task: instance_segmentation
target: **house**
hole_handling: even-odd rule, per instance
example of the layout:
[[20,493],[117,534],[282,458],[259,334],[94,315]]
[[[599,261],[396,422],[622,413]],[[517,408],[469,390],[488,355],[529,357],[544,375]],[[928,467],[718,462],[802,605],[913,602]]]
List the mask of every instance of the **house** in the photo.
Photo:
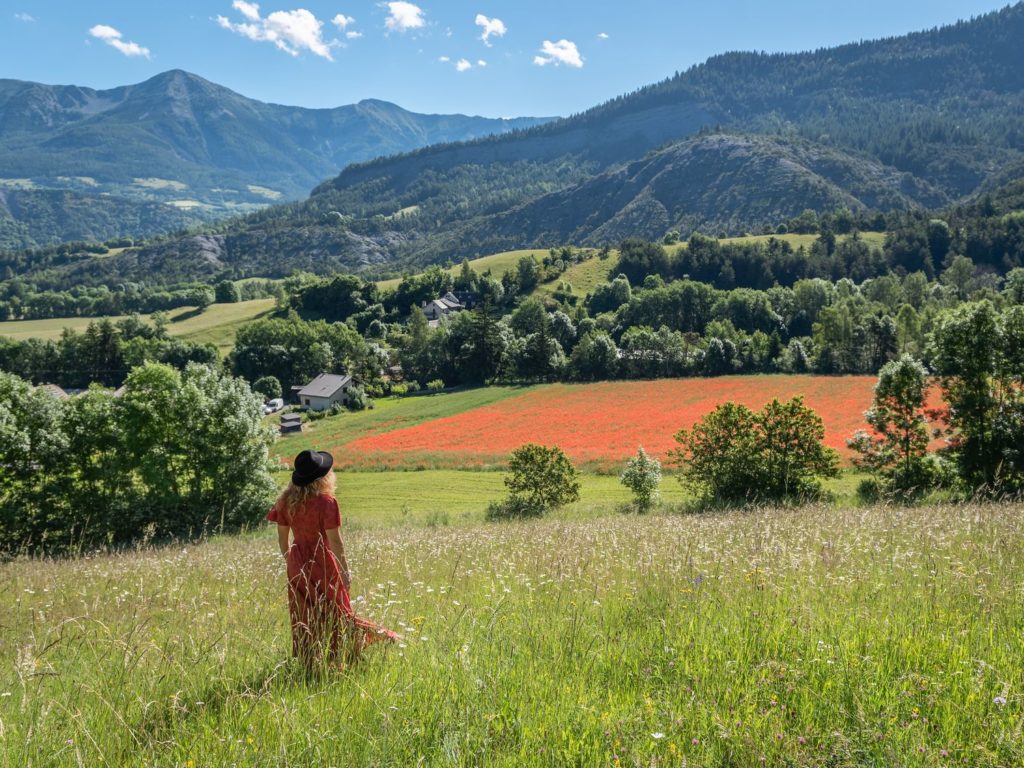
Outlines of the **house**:
[[341,405],[346,403],[349,390],[353,384],[351,376],[332,374],[321,374],[297,392],[299,404],[316,411],[326,410],[335,405]]
[[42,384],[37,387],[37,389],[42,390],[56,399],[61,400],[67,399],[71,396],[70,393],[59,386],[54,384]]
[[443,296],[430,302],[423,302],[422,309],[428,321],[436,321],[453,312],[460,311],[467,308],[454,293],[448,292]]

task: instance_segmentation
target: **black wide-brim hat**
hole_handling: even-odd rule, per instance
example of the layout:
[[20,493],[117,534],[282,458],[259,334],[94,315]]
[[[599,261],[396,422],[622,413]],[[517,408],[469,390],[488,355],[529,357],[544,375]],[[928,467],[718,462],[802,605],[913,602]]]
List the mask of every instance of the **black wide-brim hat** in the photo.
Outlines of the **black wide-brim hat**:
[[298,454],[295,459],[291,479],[293,484],[299,486],[305,486],[327,475],[333,465],[333,457],[329,452],[305,450]]

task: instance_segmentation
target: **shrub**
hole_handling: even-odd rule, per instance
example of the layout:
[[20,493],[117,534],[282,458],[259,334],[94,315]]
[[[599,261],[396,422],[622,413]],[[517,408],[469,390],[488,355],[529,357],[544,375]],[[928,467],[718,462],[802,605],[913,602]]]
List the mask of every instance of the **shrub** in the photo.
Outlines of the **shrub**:
[[823,444],[824,426],[820,416],[804,405],[801,396],[784,403],[775,399],[758,412],[731,402],[720,405],[688,431],[683,429],[674,437],[681,447],[672,453],[684,471],[681,480],[704,500],[732,503],[757,502],[775,502],[816,497],[821,493],[819,478],[838,476],[838,453]]
[[637,510],[642,513],[646,513],[659,498],[659,488],[661,480],[661,466],[658,460],[649,456],[641,446],[636,456],[629,459],[620,479],[622,483],[632,491]]
[[426,389],[430,392],[439,392],[445,389],[445,382],[440,379],[436,379],[428,382]]
[[361,411],[366,409],[368,405],[368,399],[363,388],[358,386],[352,386],[347,393],[346,406],[350,411],[356,412]]
[[267,400],[278,398],[282,397],[282,387],[280,381],[274,376],[267,375],[260,378],[254,383],[252,388],[254,392],[261,395]]
[[539,517],[556,508],[579,500],[580,487],[577,471],[561,448],[527,444],[512,452],[509,462],[509,472],[504,481],[510,493],[504,501],[491,504],[486,512],[489,519]]

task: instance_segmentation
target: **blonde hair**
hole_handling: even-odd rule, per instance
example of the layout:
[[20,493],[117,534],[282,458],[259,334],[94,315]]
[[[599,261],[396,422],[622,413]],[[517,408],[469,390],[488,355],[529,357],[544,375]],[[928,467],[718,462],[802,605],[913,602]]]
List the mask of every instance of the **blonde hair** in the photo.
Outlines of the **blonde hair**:
[[335,473],[331,470],[324,476],[305,486],[299,486],[291,483],[284,489],[279,498],[276,506],[286,508],[291,516],[309,500],[320,495],[334,495],[336,486]]

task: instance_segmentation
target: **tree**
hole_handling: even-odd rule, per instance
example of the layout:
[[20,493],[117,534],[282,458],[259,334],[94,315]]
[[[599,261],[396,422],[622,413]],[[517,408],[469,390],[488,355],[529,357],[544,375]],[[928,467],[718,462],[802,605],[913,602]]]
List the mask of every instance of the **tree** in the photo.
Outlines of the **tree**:
[[489,517],[509,516],[514,517],[541,516],[554,509],[579,500],[580,485],[577,471],[563,451],[557,447],[547,447],[528,443],[512,452],[509,462],[509,473],[505,478],[504,482],[509,491],[509,497],[503,504],[494,506],[489,511]]
[[705,500],[738,503],[770,501],[775,502],[818,496],[821,491],[819,479],[838,475],[838,453],[823,444],[824,426],[820,417],[804,405],[801,396],[784,403],[774,400],[757,413],[742,405],[726,401],[689,430],[681,430],[674,439],[681,445],[672,453],[683,469],[682,481]]
[[890,490],[903,494],[915,495],[924,491],[932,478],[926,459],[929,441],[928,420],[925,410],[929,383],[928,373],[923,364],[908,355],[882,366],[874,392],[873,406],[864,414],[875,435],[860,430],[847,443],[859,455],[854,461],[856,465],[884,479]]
[[629,459],[620,479],[621,483],[632,491],[637,510],[645,514],[658,499],[661,479],[661,464],[657,459],[649,456],[641,445],[638,449],[637,455]]
[[275,376],[263,376],[254,383],[252,388],[254,392],[263,396],[265,400],[270,400],[282,397],[282,389],[280,381]]
[[238,288],[234,282],[229,280],[225,280],[218,283],[215,287],[215,299],[216,303],[238,303],[241,299]]
[[623,241],[620,245],[620,259],[617,267],[618,271],[625,275],[632,285],[640,285],[648,275],[660,275],[666,278],[670,273],[670,263],[667,253],[661,244],[648,242],[640,239],[631,238]]
[[573,377],[583,381],[594,381],[614,378],[618,362],[618,350],[612,338],[606,333],[602,331],[595,331],[585,335],[574,348],[570,360]]
[[957,308],[940,317],[933,332],[931,357],[947,406],[947,432],[960,477],[972,492],[998,496],[1021,491],[1024,487],[1024,402],[1024,307],[1014,306],[1000,315],[988,300]]

